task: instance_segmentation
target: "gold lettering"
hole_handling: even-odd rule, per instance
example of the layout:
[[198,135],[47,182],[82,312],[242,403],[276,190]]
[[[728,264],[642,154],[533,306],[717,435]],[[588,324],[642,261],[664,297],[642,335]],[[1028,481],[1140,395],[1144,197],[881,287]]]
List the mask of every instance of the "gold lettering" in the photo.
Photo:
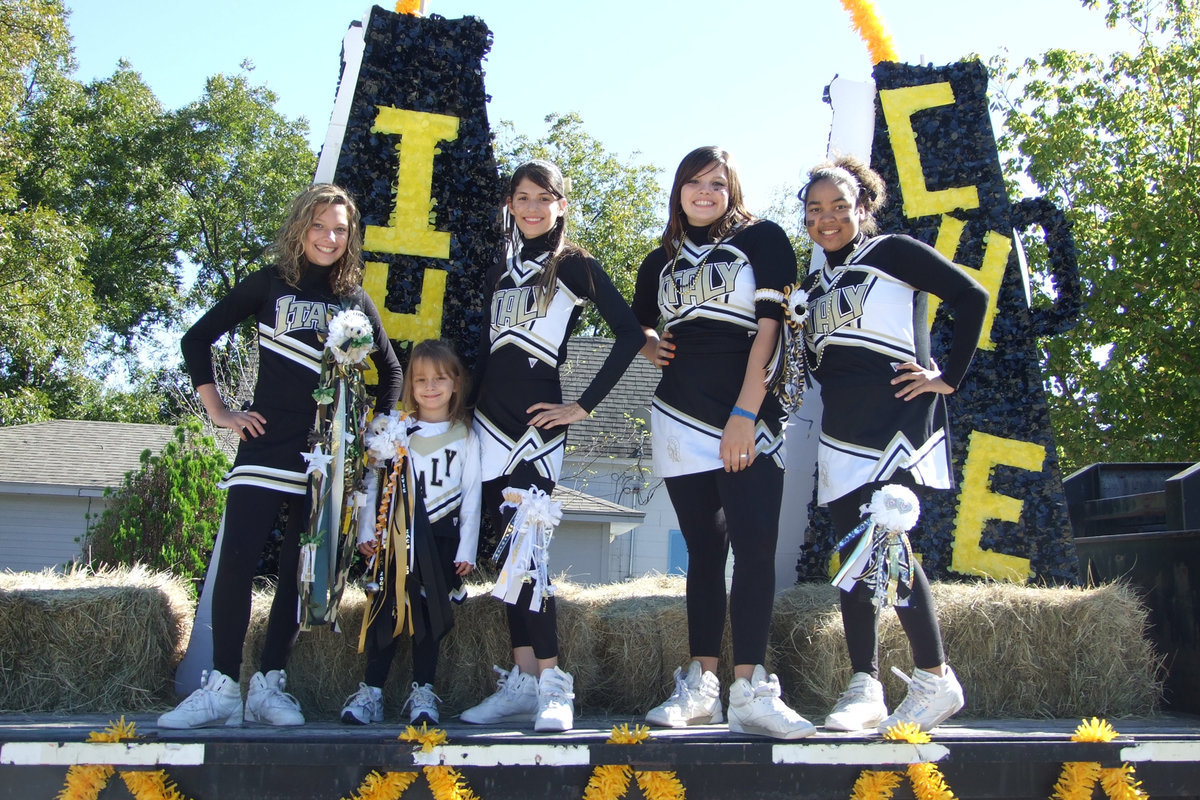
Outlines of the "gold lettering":
[[[420,302],[415,313],[396,313],[387,309],[386,304],[388,265],[382,262],[368,261],[365,265],[363,281],[363,287],[374,303],[380,315],[389,338],[398,341],[418,342],[428,338],[440,338],[443,315],[443,308],[447,278],[447,271],[433,268],[425,268],[423,277]],[[368,361],[367,381],[374,384],[378,381],[374,365]]]
[[[991,337],[992,329],[998,310],[998,298],[1012,244],[1011,238],[989,230],[985,236],[985,250],[981,267],[974,270],[975,276],[989,293],[989,302],[978,344],[981,349],[992,350],[996,347]],[[966,222],[950,216],[943,215],[935,245],[935,249],[952,262],[966,227]],[[940,299],[930,294],[929,303],[928,323],[932,326]],[[974,269],[960,263],[965,268]]]

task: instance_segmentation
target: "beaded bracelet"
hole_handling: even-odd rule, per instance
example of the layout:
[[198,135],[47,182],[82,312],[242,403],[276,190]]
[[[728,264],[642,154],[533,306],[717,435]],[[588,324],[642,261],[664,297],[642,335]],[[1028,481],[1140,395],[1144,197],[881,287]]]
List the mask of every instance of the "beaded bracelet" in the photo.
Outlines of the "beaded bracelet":
[[757,418],[755,414],[735,405],[730,412],[730,416],[741,416],[755,422]]

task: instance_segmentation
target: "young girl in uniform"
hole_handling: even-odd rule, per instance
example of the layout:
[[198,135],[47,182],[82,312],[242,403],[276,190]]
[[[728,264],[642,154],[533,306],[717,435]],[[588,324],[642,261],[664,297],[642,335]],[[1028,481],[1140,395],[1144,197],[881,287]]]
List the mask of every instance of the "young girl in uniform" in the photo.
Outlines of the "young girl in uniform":
[[[860,508],[886,483],[944,489],[953,485],[945,398],[959,386],[974,354],[988,304],[988,293],[969,275],[929,246],[903,235],[874,236],[874,212],[885,200],[884,181],[858,158],[844,157],[813,167],[802,195],[807,232],[826,258],[824,266],[805,280],[808,313],[804,328],[809,369],[821,386],[823,414],[818,455],[818,503],[829,506],[836,538],[842,539],[860,523]],[[863,579],[840,595],[840,606],[853,674],[848,686],[824,724],[827,729],[850,731],[877,728],[882,732],[899,722],[912,722],[929,731],[963,707],[963,691],[946,660],[929,585],[918,560],[911,560],[912,589],[901,583],[896,610],[911,646],[915,667],[905,700],[888,716],[878,672],[878,606],[872,602],[875,588]],[[929,330],[919,293],[935,294],[954,314],[953,344],[941,369],[929,358]],[[855,546],[853,540],[842,547],[841,558],[846,559]]]
[[[676,687],[669,699],[646,715],[651,724],[675,727],[723,722],[717,667],[726,613],[725,565],[731,546],[735,562],[728,604],[733,640],[734,681],[729,690],[729,728],[733,731],[793,740],[814,733],[814,726],[782,702],[779,683],[763,666],[774,594],[775,554],[783,486],[783,411],[766,387],[767,364],[779,341],[782,312],[779,302],[756,301],[756,290],[778,291],[796,279],[796,260],[788,238],[779,225],[754,218],[744,206],[737,171],[727,151],[705,146],[686,155],[675,173],[663,243],[646,257],[638,273],[633,309],[648,338],[643,354],[663,371],[652,405],[654,473],[664,478],[689,553],[686,592],[691,663],[675,671]],[[656,330],[661,319],[666,324],[660,340]]]
[[[409,467],[407,475],[421,501],[414,513],[426,517],[414,525],[414,554],[405,585],[413,617],[420,620],[412,636],[412,690],[406,705],[410,710],[409,724],[439,724],[438,700],[433,688],[441,640],[449,629],[449,620],[430,610],[445,597],[460,603],[466,598],[461,579],[474,569],[481,509],[479,445],[470,427],[470,414],[465,402],[467,377],[460,361],[448,342],[426,339],[413,347],[402,396],[402,409],[410,415],[399,423],[406,427]],[[340,719],[349,725],[383,721],[382,692],[399,640],[394,634],[397,616],[404,613],[404,598],[396,598],[393,583],[385,582],[378,590],[388,594],[372,609],[378,611],[367,629],[365,647],[368,658],[364,677],[357,692],[347,700]],[[380,540],[372,529],[359,535],[359,551],[370,558],[392,558],[392,571],[407,564],[410,555],[402,547],[380,552]],[[403,502],[395,494],[390,502]]]
[[[392,410],[401,391],[401,371],[377,310],[360,285],[363,268],[359,214],[353,201],[341,188],[319,183],[299,193],[272,249],[275,263],[246,277],[188,330],[181,342],[188,373],[213,424],[236,431],[242,439],[233,467],[220,485],[228,490],[220,549],[214,555],[215,576],[212,606],[213,669],[204,675],[201,687],[157,721],[162,728],[190,728],[241,721],[244,708],[238,683],[244,641],[249,622],[251,586],[259,556],[283,504],[288,504],[288,522],[279,557],[279,575],[258,671],[251,679],[244,707],[245,721],[274,725],[299,725],[305,722],[297,701],[285,691],[284,667],[298,632],[298,572],[301,531],[308,517],[306,464],[301,454],[309,450],[308,437],[314,425],[316,402],[313,396],[321,371],[323,338],[330,318],[341,309],[358,308],[370,319],[374,336],[373,360],[380,376],[376,412]],[[248,318],[257,322],[259,366],[253,401],[247,410],[227,409],[215,383],[211,354],[212,343]]]
[[[566,238],[567,197],[564,179],[556,165],[537,159],[515,169],[506,194],[505,213],[508,244],[506,255],[486,275],[488,324],[484,327],[476,370],[478,393],[474,425],[481,446],[484,506],[498,531],[505,533],[511,520],[529,519],[531,513],[545,515],[549,496],[558,480],[569,424],[584,419],[610,391],[644,343],[644,337],[627,304],[595,258]],[[529,563],[528,550],[516,555],[519,530],[507,538],[500,580],[493,594],[504,599],[515,665],[508,671],[495,667],[501,676],[495,693],[461,715],[462,721],[479,724],[534,721],[535,731],[563,731],[573,727],[573,678],[559,667],[555,601],[545,581],[526,577],[546,574],[546,554],[537,549],[539,564]],[[594,303],[616,338],[607,358],[588,388],[574,401],[564,403],[558,371],[566,356],[568,340],[588,301]],[[525,496],[510,513],[514,489]]]

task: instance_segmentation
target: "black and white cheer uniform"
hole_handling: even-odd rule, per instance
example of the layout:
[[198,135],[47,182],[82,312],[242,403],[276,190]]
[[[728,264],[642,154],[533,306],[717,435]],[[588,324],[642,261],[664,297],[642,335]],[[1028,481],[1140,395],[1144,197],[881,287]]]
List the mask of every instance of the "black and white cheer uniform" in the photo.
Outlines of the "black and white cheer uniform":
[[929,369],[929,332],[924,303],[918,301],[921,291],[938,296],[954,313],[953,343],[942,370],[942,380],[957,389],[975,352],[989,297],[977,281],[932,248],[905,235],[861,236],[841,250],[826,254],[826,266],[808,276],[805,285],[810,295],[805,331],[807,358],[821,389],[824,407],[818,455],[818,502],[823,505],[866,484],[887,481],[898,470],[907,470],[917,484],[942,489],[952,487],[950,436],[944,396],[930,391],[907,401],[894,397],[899,388],[890,383],[900,363],[916,362]]
[[[412,419],[409,426],[408,456],[416,493],[421,496],[430,527],[419,526],[418,532],[430,531],[437,554],[435,568],[440,574],[426,577],[420,558],[409,578],[415,613],[422,618],[421,631],[432,631],[428,595],[439,588],[446,591],[451,600],[461,604],[467,596],[462,579],[456,572],[456,562],[475,564],[481,513],[480,455],[477,439],[467,425],[449,420],[431,423]],[[383,687],[400,640],[393,638],[395,601],[390,597],[384,612],[373,620],[367,635],[367,663],[364,682],[371,686]],[[434,683],[440,640],[446,631],[413,638],[412,649],[413,680],[421,685]]]
[[[326,333],[328,320],[342,308],[359,307],[371,320],[377,350],[371,355],[380,377],[376,411],[390,411],[399,399],[402,373],[373,302],[360,287],[343,299],[330,290],[327,268],[306,265],[297,288],[287,285],[273,265],[253,273],[239,283],[185,333],[180,346],[194,387],[215,382],[211,353],[212,343],[248,318],[257,322],[259,367],[251,410],[261,413],[266,420],[263,434],[240,442],[233,467],[220,484],[228,493],[213,595],[213,667],[227,675],[238,676],[250,609],[250,589],[258,559],[283,502],[307,493],[306,466],[301,453],[309,450],[308,435],[315,423],[316,403],[313,394],[320,374],[323,345],[317,336]],[[261,670],[283,669],[298,629],[297,608],[298,597],[297,576],[300,532],[307,521],[306,500],[291,500],[287,529],[280,551],[279,576],[261,661]]]
[[721,437],[742,389],[759,319],[782,319],[779,302],[755,302],[756,289],[781,290],[796,279],[796,258],[784,230],[770,221],[757,221],[714,243],[707,227],[688,226],[677,257],[662,246],[648,254],[639,270],[633,308],[640,324],[654,329],[661,318],[674,339],[674,357],[664,368],[652,403],[654,473],[664,478],[688,550],[687,603],[690,654],[694,657],[719,657],[726,610],[725,564],[731,547],[734,555],[733,576],[728,599],[735,664],[760,664],[764,661],[774,594],[774,560],[783,487],[783,413],[777,398],[768,391],[757,411],[754,463],[740,472],[725,472],[720,453]]
[[[689,227],[677,259],[662,246],[649,253],[639,270],[633,306],[638,321],[645,327],[656,327],[661,317],[676,346],[673,361],[664,369],[653,399],[652,416],[654,470],[662,478],[723,469],[719,448],[723,431],[741,390],[758,318],[782,319],[782,310],[778,302],[755,301],[755,289],[781,289],[796,279],[796,260],[789,241],[781,227],[767,220],[744,226],[720,243],[714,243],[706,228]],[[783,468],[783,412],[777,399],[768,392],[759,410],[754,443],[758,458],[768,457]]]
[[539,307],[539,293],[535,286],[549,255],[545,236],[526,242],[519,256],[512,254],[489,270],[487,281],[490,325],[485,329],[476,369],[478,400],[475,411],[475,429],[480,442],[484,482],[512,473],[523,462],[528,462],[542,478],[554,483],[558,481],[566,439],[566,427],[540,429],[527,425],[532,415],[525,410],[538,402],[562,403],[559,369],[566,357],[568,339],[590,299],[613,331],[615,342],[599,372],[576,402],[589,414],[614,386],[646,340],[628,306],[597,261],[577,253],[564,256],[557,266],[557,283],[544,309]]

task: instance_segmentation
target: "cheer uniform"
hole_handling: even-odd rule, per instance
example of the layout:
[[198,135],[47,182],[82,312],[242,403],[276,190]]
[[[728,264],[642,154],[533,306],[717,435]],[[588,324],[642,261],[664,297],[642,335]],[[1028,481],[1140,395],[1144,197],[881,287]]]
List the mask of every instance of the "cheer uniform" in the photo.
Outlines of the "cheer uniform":
[[257,271],[239,283],[183,335],[181,349],[193,386],[216,383],[211,356],[212,343],[250,317],[257,322],[259,363],[254,398],[248,410],[260,412],[266,420],[263,434],[240,442],[233,466],[219,486],[228,490],[213,598],[213,667],[226,675],[238,676],[250,611],[250,590],[258,559],[283,502],[289,502],[288,524],[279,559],[279,578],[260,665],[263,672],[283,668],[297,632],[299,537],[308,513],[302,498],[307,494],[306,466],[301,453],[309,450],[308,436],[315,422],[316,402],[312,395],[320,376],[323,344],[318,338],[326,332],[328,320],[340,309],[358,307],[372,320],[376,350],[372,356],[380,377],[376,410],[391,410],[399,396],[403,376],[374,304],[360,287],[342,298],[329,289],[329,269],[306,264],[297,288],[286,284],[274,266]]
[[652,404],[654,472],[664,478],[688,548],[687,598],[691,655],[718,656],[726,609],[724,567],[730,545],[735,553],[731,601],[735,664],[763,663],[774,592],[774,560],[783,483],[785,414],[771,392],[764,397],[755,422],[755,462],[742,472],[725,473],[719,451],[722,434],[741,391],[759,319],[783,319],[779,302],[755,300],[756,289],[780,291],[796,279],[796,258],[785,232],[771,221],[760,221],[744,226],[717,242],[706,227],[688,226],[677,254],[661,246],[649,254],[639,269],[633,307],[637,319],[645,328],[655,328],[662,319],[675,344],[674,358],[663,370]]
[[[891,384],[900,363],[915,362],[927,369],[934,367],[929,354],[929,327],[922,292],[938,296],[954,313],[953,341],[940,377],[951,387],[958,388],[974,354],[988,305],[988,294],[970,275],[929,246],[904,235],[860,236],[841,250],[826,253],[826,265],[806,278],[809,314],[805,324],[806,354],[811,371],[821,388],[823,411],[818,456],[818,503],[829,505],[836,535],[840,538],[860,523],[859,507],[870,500],[871,492],[889,482],[944,490],[953,486],[949,426],[944,395],[927,391],[907,401],[894,396],[903,386]],[[927,579],[915,560],[913,589],[896,608],[912,646],[915,665],[922,670],[940,666],[945,659]],[[853,671],[878,675],[877,608],[870,601],[870,588],[863,581],[840,597]]]
[[[530,426],[528,408],[542,402],[557,404],[563,402],[559,370],[566,357],[568,340],[589,300],[594,303],[616,339],[600,370],[576,402],[589,414],[614,386],[646,339],[624,300],[596,259],[572,251],[559,260],[553,292],[543,305],[536,284],[551,254],[547,235],[525,241],[518,252],[511,252],[487,272],[489,324],[484,330],[475,372],[478,398],[475,409],[475,431],[480,443],[484,505],[497,531],[504,532],[510,514],[500,514],[503,488],[529,489],[532,485],[549,494],[558,480],[566,442],[566,427],[540,428]],[[546,600],[540,612],[528,612],[532,588],[529,583],[515,604],[506,604],[513,647],[532,646],[539,660],[557,656],[557,638],[553,597]]]
[[[427,521],[415,526],[416,536],[428,536],[428,541],[414,543],[416,547],[429,548],[431,559],[418,557],[406,582],[419,630],[412,640],[412,661],[413,681],[422,685],[434,683],[440,642],[449,629],[447,618],[441,625],[435,624],[436,609],[444,605],[443,596],[459,604],[467,598],[462,579],[456,572],[456,562],[476,563],[481,504],[480,457],[478,441],[470,429],[461,422],[447,421],[428,423],[413,418],[409,427],[408,455],[415,492],[421,499],[420,509]],[[395,597],[389,597],[379,615],[371,622],[366,641],[367,665],[363,681],[369,686],[383,687],[400,639],[394,637],[396,606]]]

